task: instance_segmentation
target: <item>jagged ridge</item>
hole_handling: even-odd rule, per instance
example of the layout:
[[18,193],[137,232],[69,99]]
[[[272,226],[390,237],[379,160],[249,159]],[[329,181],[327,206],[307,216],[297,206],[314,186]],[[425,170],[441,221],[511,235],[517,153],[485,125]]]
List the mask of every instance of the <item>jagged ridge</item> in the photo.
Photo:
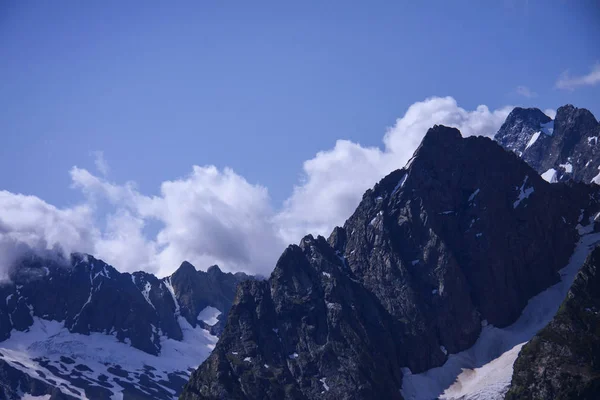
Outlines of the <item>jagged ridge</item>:
[[404,367],[417,373],[442,364],[450,354],[470,347],[478,336],[484,321],[503,327],[516,319],[529,298],[559,280],[556,271],[566,264],[578,236],[575,227],[586,211],[597,207],[596,188],[578,184],[548,185],[525,163],[487,138],[463,138],[457,130],[436,125],[429,132],[405,169],[394,171],[364,195],[361,204],[342,228],[336,228],[328,240],[306,236],[298,246],[287,247],[268,281],[240,284],[225,330],[212,354],[193,375],[181,395],[182,400],[235,398],[240,399],[399,398]]
[[600,124],[590,111],[570,105],[566,105],[558,108],[554,121],[544,114],[537,108],[516,108],[510,113],[505,122],[495,136],[495,140],[505,148],[514,152],[520,156],[548,181],[561,181],[574,180],[588,183],[597,177],[600,184],[600,145],[598,141],[600,137]]
[[[11,281],[0,284],[0,346],[14,334],[39,329],[60,334],[55,344],[51,338],[40,337],[32,344],[38,348],[43,345],[60,352],[65,332],[56,330],[63,326],[67,332],[84,335],[99,334],[115,337],[114,343],[121,342],[148,354],[160,356],[165,343],[182,342],[186,335],[193,337],[194,328],[209,330],[214,336],[220,332],[239,282],[253,277],[242,274],[223,273],[217,266],[212,266],[207,272],[197,271],[193,265],[185,261],[171,277],[160,279],[146,272],[120,273],[111,266],[89,255],[73,253],[68,260],[60,257],[44,257],[29,255],[20,260],[10,274]],[[4,357],[0,350],[0,359],[5,376],[0,373],[0,392],[7,399],[20,398],[19,391],[41,394],[54,392],[53,399],[61,393],[53,389],[58,386],[57,377],[70,383],[61,389],[67,394],[102,399],[109,399],[114,392],[124,389],[123,393],[137,398],[170,399],[179,394],[189,374],[187,361],[182,360],[180,368],[167,371],[153,372],[144,365],[139,365],[140,371],[119,371],[120,365],[109,366],[107,370],[114,377],[98,379],[98,374],[78,359],[78,354],[65,354],[59,359],[39,359],[32,362],[37,366],[29,368],[16,364],[16,358]],[[208,323],[199,319],[199,313],[209,307],[215,310],[217,322]],[[198,349],[211,344],[198,342]],[[78,370],[73,370],[73,364],[82,363]],[[136,358],[136,350],[131,349],[131,357]],[[46,379],[47,373],[52,373],[55,377]],[[20,374],[19,379],[14,379],[17,370]],[[128,346],[123,346],[123,351],[128,352]],[[206,347],[205,357],[211,349]],[[92,355],[84,352],[84,358]]]

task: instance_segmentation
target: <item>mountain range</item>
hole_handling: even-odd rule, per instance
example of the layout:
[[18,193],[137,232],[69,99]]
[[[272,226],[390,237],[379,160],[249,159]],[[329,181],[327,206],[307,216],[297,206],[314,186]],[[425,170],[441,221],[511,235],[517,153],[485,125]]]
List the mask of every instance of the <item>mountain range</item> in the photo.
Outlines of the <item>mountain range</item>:
[[365,193],[354,214],[326,238],[309,235],[284,250],[268,280],[241,274],[225,274],[215,265],[203,273],[185,261],[172,276],[161,279],[143,272],[123,273],[89,255],[44,257],[32,254],[20,259],[0,288],[0,337],[0,396],[18,400],[26,393],[47,398],[200,399],[434,399],[510,399],[597,398],[600,392],[598,268],[600,253],[593,250],[600,237],[597,221],[600,211],[600,156],[597,150],[600,125],[591,112],[568,105],[558,108],[554,120],[537,109],[514,108],[494,138],[463,137],[458,130],[440,125],[430,129],[406,166],[389,174]]
[[179,394],[190,373],[212,350],[233,300],[237,284],[252,277],[242,273],[224,273],[215,265],[203,273],[186,261],[169,277],[161,279],[144,272],[120,273],[111,266],[89,255],[73,253],[67,260],[63,257],[41,257],[31,254],[21,258],[10,274],[10,281],[0,285],[0,353],[0,398],[20,399],[23,394],[50,395],[53,399],[89,398],[93,399],[132,398],[173,399]]

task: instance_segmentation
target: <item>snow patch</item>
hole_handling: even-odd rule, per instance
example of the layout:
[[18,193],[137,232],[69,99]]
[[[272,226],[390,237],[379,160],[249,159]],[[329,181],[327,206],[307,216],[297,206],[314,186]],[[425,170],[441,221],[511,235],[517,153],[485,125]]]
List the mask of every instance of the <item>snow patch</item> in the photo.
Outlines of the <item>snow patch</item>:
[[[599,173],[593,178],[592,179],[590,183],[594,183],[600,185],[600,173]],[[598,170],[600,170],[600,166],[599,165]]]
[[210,326],[211,326],[215,325],[218,321],[218,316],[222,313],[218,309],[211,306],[207,306],[198,314],[197,319],[204,322]]
[[324,389],[327,391],[329,391],[330,388],[329,387],[326,383],[326,378],[322,378],[318,380],[323,384]]
[[546,181],[550,183],[554,183],[557,182],[557,172],[555,169],[551,168],[542,174],[541,175],[542,178]]
[[440,349],[445,355],[448,355],[448,352],[446,348],[444,348],[446,347],[442,345],[441,344]]
[[294,353],[296,352],[293,353],[288,356],[291,359],[297,359],[299,357],[298,353]]
[[331,274],[327,272],[322,272],[322,275],[328,278],[331,278]]
[[392,192],[392,196],[398,189],[402,188],[408,176],[408,170],[399,181]]
[[582,236],[566,267],[560,270],[561,281],[530,299],[518,320],[510,326],[500,329],[482,321],[483,328],[479,337],[474,346],[462,352],[450,355],[444,365],[418,374],[404,374],[401,392],[406,400],[455,399],[459,398],[470,399],[502,399],[511,382],[514,362],[521,347],[552,319],[566,295],[576,275],[589,253],[600,241],[600,232]]
[[145,299],[148,304],[154,309],[156,308],[154,306],[150,299],[149,295],[151,288],[151,284],[148,282],[146,282],[146,283],[143,290],[141,292]]
[[175,315],[178,316],[180,315],[180,307],[177,300],[171,281],[171,277],[167,277],[169,278],[163,280],[163,282],[165,286],[171,295],[175,305]]
[[522,201],[528,198],[529,198],[530,195],[534,193],[534,189],[533,187],[525,188],[528,178],[528,176],[526,176],[520,188],[516,187],[520,191],[519,195],[517,199],[513,204],[513,208],[517,208]]
[[[12,329],[10,338],[0,343],[0,359],[38,380],[60,388],[65,393],[81,399],[85,398],[84,390],[55,374],[51,366],[68,368],[60,372],[67,375],[72,372],[82,375],[85,379],[97,381],[100,374],[107,376],[114,398],[122,398],[123,387],[118,384],[119,377],[109,373],[108,369],[116,365],[128,372],[130,377],[144,374],[146,365],[153,367],[154,382],[169,381],[169,374],[174,373],[188,378],[190,374],[189,368],[195,369],[213,350],[218,338],[200,327],[193,328],[182,316],[177,318],[183,334],[183,341],[178,341],[162,336],[160,337],[161,351],[157,357],[118,341],[115,336],[94,332],[87,335],[69,332],[63,322],[45,320],[34,316],[34,322],[27,333]],[[92,371],[78,371],[72,368],[79,364],[87,365]],[[60,356],[65,356],[76,360],[74,364],[61,363]],[[175,391],[167,387],[160,385],[164,390],[172,395],[173,400],[177,398]],[[135,379],[129,382],[144,391],[145,386],[141,385]],[[50,368],[43,367],[40,362],[44,359],[50,363]],[[80,392],[79,396],[71,392],[67,388]],[[38,375],[35,371],[41,371],[45,376]],[[48,382],[52,379],[55,383]]]
[[572,173],[573,171],[573,167],[571,163],[567,162],[568,163],[558,165],[564,169],[566,173]]
[[541,133],[541,131],[538,131],[534,133],[527,144],[524,150],[526,150],[532,146],[538,139]]
[[477,189],[469,196],[468,201],[468,202],[472,202],[477,195],[478,193],[479,195],[480,190],[479,188]]

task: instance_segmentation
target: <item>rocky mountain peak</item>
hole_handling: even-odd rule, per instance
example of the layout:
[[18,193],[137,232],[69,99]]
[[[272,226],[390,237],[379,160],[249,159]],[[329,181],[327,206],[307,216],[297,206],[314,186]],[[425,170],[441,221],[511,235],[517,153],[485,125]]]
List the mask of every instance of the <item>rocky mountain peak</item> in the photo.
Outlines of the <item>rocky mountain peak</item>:
[[553,121],[546,117],[538,110],[527,117],[523,113],[523,109],[515,109],[510,114],[496,135],[494,139],[506,149],[515,153],[521,157],[549,182],[573,180],[589,183],[599,175],[600,159],[600,150],[598,141],[600,134],[600,124],[590,111],[569,104],[559,108]]
[[207,269],[207,273],[210,275],[217,276],[223,274],[222,270],[217,266],[219,265],[212,265]]
[[435,125],[428,130],[421,143],[420,148],[433,148],[447,145],[445,144],[454,143],[462,138],[462,136],[459,130],[455,128],[449,127],[442,125]]
[[392,172],[364,194],[362,201],[343,227],[335,227],[328,240],[308,235],[284,251],[268,281],[250,282],[240,285],[219,343],[204,364],[192,376],[181,399],[258,398],[270,399],[377,398],[401,399],[402,378],[407,371],[418,373],[443,364],[449,355],[472,346],[484,325],[507,326],[517,318],[530,297],[560,280],[557,271],[565,265],[579,236],[575,227],[598,208],[595,189],[588,186],[550,185],[517,156],[506,151],[486,137],[463,138],[457,129],[438,126],[431,129],[405,168]]
[[551,118],[544,113],[538,108],[529,108],[515,107],[509,114],[506,119],[506,123],[513,124],[517,123],[526,124],[543,124],[551,121]]
[[188,261],[184,261],[180,266],[174,273],[173,275],[177,274],[178,275],[188,276],[193,275],[197,272],[196,268],[190,263]]
[[546,140],[545,136],[551,136],[553,132],[551,124],[552,119],[537,108],[526,108],[516,107],[511,112],[495,136],[495,140],[506,149],[514,152],[519,155],[521,155],[539,140]]
[[584,108],[578,108],[568,104],[569,105],[562,106],[557,109],[555,120],[555,125],[565,130],[571,130],[570,135],[579,136],[585,135],[587,130],[591,130],[595,128],[598,122],[593,114],[588,110]]

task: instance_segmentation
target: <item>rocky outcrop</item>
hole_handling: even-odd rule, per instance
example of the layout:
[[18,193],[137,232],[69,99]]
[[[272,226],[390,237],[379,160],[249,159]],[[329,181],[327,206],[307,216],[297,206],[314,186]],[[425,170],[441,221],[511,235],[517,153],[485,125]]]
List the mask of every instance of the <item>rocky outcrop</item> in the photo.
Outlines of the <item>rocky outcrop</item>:
[[597,188],[575,183],[550,185],[513,153],[506,152],[491,140],[479,137],[462,138],[458,130],[437,125],[429,131],[407,167],[393,172],[365,194],[359,206],[343,227],[335,229],[328,240],[306,236],[299,245],[286,248],[268,281],[247,281],[240,285],[224,331],[213,353],[191,377],[180,399],[269,399],[374,398],[399,399],[404,367],[416,373],[443,364],[449,355],[472,346],[485,322],[502,327],[515,321],[529,298],[558,281],[557,271],[566,264],[578,235],[575,226],[597,209]]
[[510,113],[505,122],[495,136],[495,140],[505,148],[514,152],[522,158],[548,181],[559,181],[574,180],[589,183],[600,174],[600,124],[590,111],[569,105],[558,108],[554,121],[544,114],[538,108],[516,108]]
[[181,314],[193,327],[202,322],[197,319],[200,312],[207,307],[214,307],[222,313],[217,317],[219,321],[214,326],[206,327],[215,334],[222,332],[224,322],[235,296],[237,285],[242,281],[255,278],[246,274],[239,272],[235,274],[222,272],[218,266],[214,265],[208,268],[206,272],[197,270],[189,262],[184,262],[176,272],[171,276],[169,280],[173,287],[181,310]]
[[521,157],[525,155],[525,160],[536,170],[538,166],[537,161],[534,157],[529,158],[529,154],[534,153],[530,149],[538,140],[543,141],[552,136],[553,130],[553,123],[552,119],[537,108],[526,108],[516,107],[511,112],[495,136],[495,140],[506,149],[512,151]]
[[523,347],[515,363],[512,383],[506,400],[531,399],[537,400],[566,399],[594,400],[599,398],[600,390],[600,247],[597,247],[590,255],[577,276],[562,305],[553,320]]

